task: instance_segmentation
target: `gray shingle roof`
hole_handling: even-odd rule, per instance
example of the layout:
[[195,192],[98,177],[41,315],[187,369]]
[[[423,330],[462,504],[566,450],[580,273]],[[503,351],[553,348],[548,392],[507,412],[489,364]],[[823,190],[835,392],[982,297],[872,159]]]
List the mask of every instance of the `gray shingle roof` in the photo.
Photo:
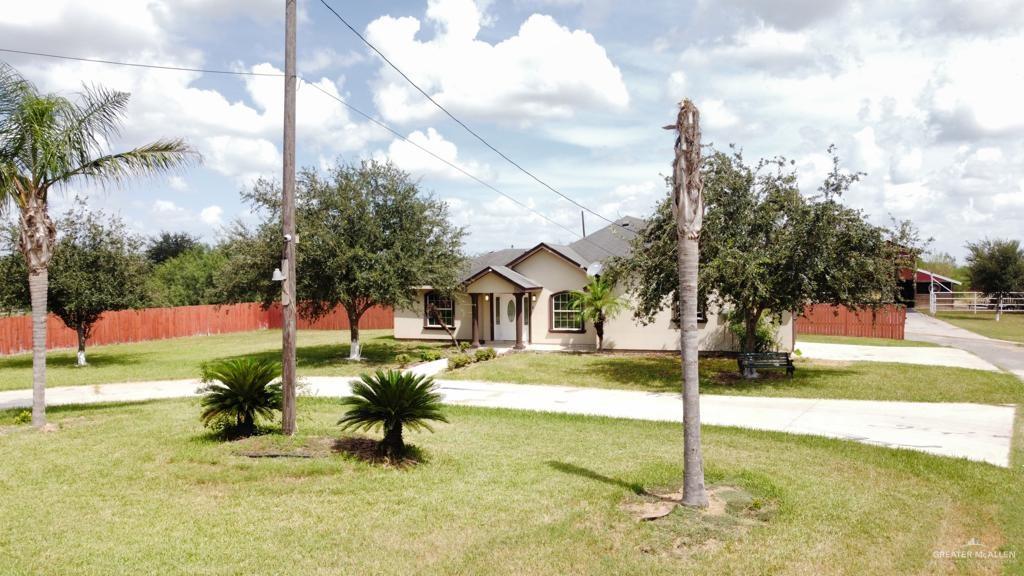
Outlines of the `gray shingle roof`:
[[[562,245],[543,243],[547,247],[583,268],[587,268],[591,263],[603,261],[613,256],[627,256],[631,249],[631,241],[634,236],[629,230],[641,231],[647,224],[643,219],[626,216],[615,221],[618,226],[609,225],[591,234],[568,245]],[[489,267],[500,273],[525,288],[539,287],[535,282],[507,267],[507,265],[536,247],[528,249],[511,248],[489,252],[478,256],[472,260],[463,279],[468,279]],[[520,278],[515,281],[508,273]]]

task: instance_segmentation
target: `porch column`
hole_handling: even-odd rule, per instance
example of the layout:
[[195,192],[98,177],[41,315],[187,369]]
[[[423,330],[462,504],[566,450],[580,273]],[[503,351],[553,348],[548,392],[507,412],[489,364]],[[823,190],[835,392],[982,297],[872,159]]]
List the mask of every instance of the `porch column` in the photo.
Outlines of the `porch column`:
[[525,349],[523,338],[523,330],[524,326],[523,321],[524,315],[523,304],[523,293],[515,293],[516,311],[516,339],[514,348],[518,350]]
[[471,341],[474,346],[478,346],[482,344],[484,339],[480,338],[479,321],[480,312],[479,309],[479,295],[475,293],[471,294],[472,303],[471,307],[472,313],[472,322]]

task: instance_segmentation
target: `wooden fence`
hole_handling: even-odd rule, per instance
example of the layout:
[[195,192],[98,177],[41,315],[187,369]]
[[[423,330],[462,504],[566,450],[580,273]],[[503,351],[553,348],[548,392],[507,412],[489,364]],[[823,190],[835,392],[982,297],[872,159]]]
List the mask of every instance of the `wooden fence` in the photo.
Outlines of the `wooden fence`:
[[[217,306],[210,305],[118,311],[105,313],[94,326],[88,345],[95,345],[135,342],[190,336],[238,332],[281,327],[282,319],[280,307],[276,305],[265,311],[256,302],[231,305]],[[0,318],[0,355],[31,351],[31,318],[27,316]],[[52,314],[47,321],[47,349],[77,348],[77,334]],[[298,329],[318,329],[329,330],[348,329],[348,320],[344,310],[336,310],[314,323],[299,319]],[[359,326],[364,329],[389,329],[393,327],[393,311],[385,308],[373,308],[364,313]]]
[[821,304],[807,306],[802,315],[797,316],[796,329],[797,334],[810,334],[869,337],[904,340],[904,329],[906,317],[906,307],[899,305],[891,305],[873,311],[869,309],[860,311],[853,311],[844,307],[837,307]]

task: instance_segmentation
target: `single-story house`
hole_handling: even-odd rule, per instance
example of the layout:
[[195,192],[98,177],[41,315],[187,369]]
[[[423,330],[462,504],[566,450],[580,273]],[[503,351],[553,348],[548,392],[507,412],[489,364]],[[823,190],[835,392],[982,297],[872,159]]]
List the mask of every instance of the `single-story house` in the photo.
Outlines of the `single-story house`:
[[[396,339],[449,339],[442,321],[459,340],[481,344],[492,342],[510,343],[520,350],[530,344],[585,348],[596,346],[596,335],[593,326],[584,321],[572,305],[572,292],[581,290],[588,283],[588,273],[597,274],[610,257],[629,255],[632,230],[640,230],[646,224],[642,219],[627,217],[565,246],[543,242],[528,248],[510,248],[485,253],[472,260],[462,279],[460,291],[451,298],[425,287],[418,289],[415,307],[395,310],[394,333]],[[605,323],[604,348],[612,350],[647,351],[673,351],[679,349],[679,329],[673,318],[672,306],[667,305],[649,325],[643,325],[634,319],[632,309],[627,309]],[[724,324],[724,317],[716,310],[709,310],[700,317],[700,350],[719,351],[737,350],[737,342]],[[785,312],[776,337],[780,350],[792,351],[794,339],[793,316]],[[427,314],[431,307],[436,308],[437,314]]]

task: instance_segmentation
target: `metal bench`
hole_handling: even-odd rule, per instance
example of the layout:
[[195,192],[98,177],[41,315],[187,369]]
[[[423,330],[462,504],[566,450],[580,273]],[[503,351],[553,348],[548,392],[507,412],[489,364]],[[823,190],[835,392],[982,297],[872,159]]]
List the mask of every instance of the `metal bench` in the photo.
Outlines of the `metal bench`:
[[785,369],[788,376],[792,378],[795,371],[795,367],[788,352],[758,352],[756,353],[740,353],[738,357],[738,365],[741,372],[745,378],[756,378],[758,375],[756,369],[761,368],[774,368]]

